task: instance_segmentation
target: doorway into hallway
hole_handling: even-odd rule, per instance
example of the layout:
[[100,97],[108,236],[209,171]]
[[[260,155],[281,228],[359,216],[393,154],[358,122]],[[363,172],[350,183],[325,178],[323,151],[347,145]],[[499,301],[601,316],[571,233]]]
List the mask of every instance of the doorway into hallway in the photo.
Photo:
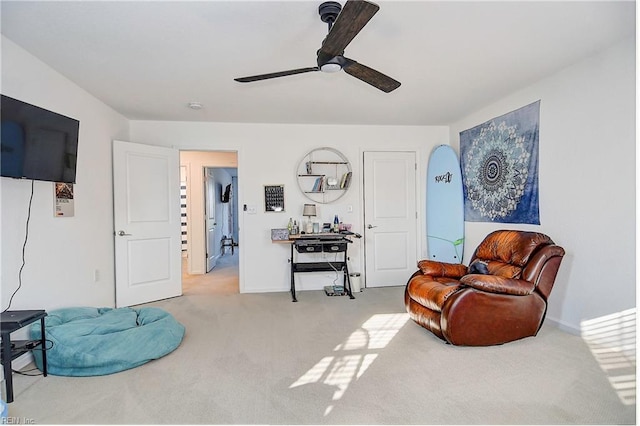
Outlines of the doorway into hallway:
[[226,249],[223,255],[219,257],[215,267],[209,272],[205,274],[198,274],[192,275],[188,273],[186,266],[187,261],[185,256],[182,260],[182,285],[183,295],[223,295],[239,293],[239,247],[235,247],[233,255],[230,249]]
[[180,151],[182,199],[182,268],[183,294],[193,293],[222,292],[239,293],[240,272],[239,267],[241,253],[238,236],[238,182],[237,151]]

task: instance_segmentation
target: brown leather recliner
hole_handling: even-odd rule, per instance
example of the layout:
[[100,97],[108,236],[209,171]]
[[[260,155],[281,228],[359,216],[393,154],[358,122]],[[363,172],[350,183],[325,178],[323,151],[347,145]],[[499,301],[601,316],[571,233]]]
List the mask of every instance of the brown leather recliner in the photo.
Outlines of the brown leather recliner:
[[548,298],[553,286],[561,262],[565,252],[544,234],[533,232],[500,230],[489,234],[473,253],[469,268],[461,264],[450,264],[428,260],[418,261],[418,270],[410,278],[405,290],[405,306],[411,318],[417,323],[453,345],[479,346],[496,345],[531,336],[535,336],[542,325],[546,312]]

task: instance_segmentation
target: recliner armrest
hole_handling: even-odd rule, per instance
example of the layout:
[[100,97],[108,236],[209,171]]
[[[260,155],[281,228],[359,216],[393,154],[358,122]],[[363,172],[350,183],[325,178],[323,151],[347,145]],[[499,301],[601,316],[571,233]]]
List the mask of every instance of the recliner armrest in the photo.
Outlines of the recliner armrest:
[[459,278],[467,274],[467,266],[460,264],[453,264],[436,261],[426,260],[422,260],[418,262],[418,267],[424,275],[428,275],[442,277]]
[[463,284],[476,289],[492,293],[506,294],[523,296],[531,294],[535,288],[535,284],[531,282],[519,279],[509,278],[493,275],[470,274],[462,277],[459,281]]

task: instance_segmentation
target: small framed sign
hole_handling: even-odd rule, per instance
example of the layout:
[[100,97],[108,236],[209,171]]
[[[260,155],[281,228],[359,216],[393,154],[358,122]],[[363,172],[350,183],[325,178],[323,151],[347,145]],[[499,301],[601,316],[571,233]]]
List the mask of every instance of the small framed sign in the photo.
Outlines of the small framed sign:
[[70,183],[62,183],[56,182],[54,185],[55,209],[54,214],[55,217],[74,217],[74,186]]
[[265,212],[285,212],[284,197],[284,185],[265,185],[264,188],[265,208]]

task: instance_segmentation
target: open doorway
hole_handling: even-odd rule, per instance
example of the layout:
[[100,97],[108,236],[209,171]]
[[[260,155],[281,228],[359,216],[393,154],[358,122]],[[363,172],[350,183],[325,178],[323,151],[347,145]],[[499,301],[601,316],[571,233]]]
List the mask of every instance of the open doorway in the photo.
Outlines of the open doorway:
[[182,236],[183,294],[219,292],[239,293],[239,256],[241,255],[238,236],[238,199],[237,194],[238,182],[237,151],[180,151],[181,174]]

